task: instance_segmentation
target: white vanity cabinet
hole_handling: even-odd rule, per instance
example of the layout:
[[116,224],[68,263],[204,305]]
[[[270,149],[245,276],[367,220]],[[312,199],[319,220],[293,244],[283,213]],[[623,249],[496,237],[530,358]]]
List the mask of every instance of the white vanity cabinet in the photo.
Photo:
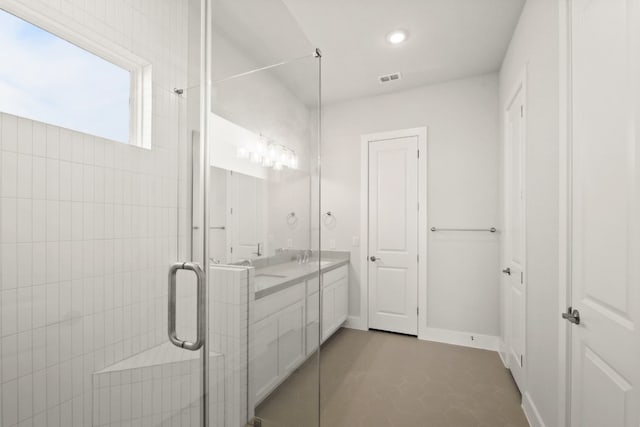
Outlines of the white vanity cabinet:
[[[254,346],[250,351],[253,364],[252,384],[256,406],[266,397],[311,355],[318,347],[320,335],[323,342],[337,330],[347,318],[348,304],[348,265],[343,265],[337,268],[321,273],[320,278],[316,275],[301,278],[300,282],[256,300],[254,307],[253,342]],[[323,299],[322,313],[320,313],[320,294]],[[319,331],[322,322],[322,333]],[[320,291],[321,282],[323,292]]]
[[255,392],[256,405],[262,400],[305,360],[306,356],[305,339],[306,324],[305,307],[305,283],[301,282],[287,289],[260,299],[255,303],[254,344],[253,359],[254,365],[253,385]]
[[322,310],[322,343],[331,336],[344,322],[347,318],[348,312],[348,266],[344,265],[322,274],[323,299]]

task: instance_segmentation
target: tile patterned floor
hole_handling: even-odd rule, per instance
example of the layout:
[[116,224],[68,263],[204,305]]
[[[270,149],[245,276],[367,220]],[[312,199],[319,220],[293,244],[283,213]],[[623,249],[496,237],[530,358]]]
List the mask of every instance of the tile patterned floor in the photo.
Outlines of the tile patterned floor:
[[[527,427],[528,425],[520,406],[520,395],[510,375],[495,352],[417,340],[416,338],[381,332],[341,329],[323,345],[321,361],[321,427],[396,427],[413,426],[436,427]],[[318,403],[316,385],[317,360],[311,358],[258,407],[255,413],[264,420],[263,427],[317,427]]]

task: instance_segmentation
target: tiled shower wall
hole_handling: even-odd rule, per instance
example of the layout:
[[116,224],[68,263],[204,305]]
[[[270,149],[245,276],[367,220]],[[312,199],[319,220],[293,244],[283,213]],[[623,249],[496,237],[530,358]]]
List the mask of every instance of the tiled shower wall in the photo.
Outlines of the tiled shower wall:
[[[77,31],[110,39],[153,63],[153,125],[152,148],[147,150],[0,113],[0,311],[0,426],[89,426],[92,422],[92,373],[141,351],[166,341],[166,276],[168,265],[178,259],[179,221],[186,219],[184,201],[179,202],[180,170],[179,144],[185,140],[185,101],[173,94],[172,88],[186,85],[186,0],[101,0],[30,0],[29,6]],[[115,394],[112,399],[126,398]]]

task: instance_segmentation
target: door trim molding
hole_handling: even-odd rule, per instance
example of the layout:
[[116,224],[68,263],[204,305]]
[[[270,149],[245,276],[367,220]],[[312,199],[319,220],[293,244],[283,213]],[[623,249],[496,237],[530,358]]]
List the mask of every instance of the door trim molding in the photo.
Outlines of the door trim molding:
[[572,135],[571,89],[572,85],[571,72],[571,14],[572,0],[559,0],[559,7],[559,116],[559,216],[558,245],[559,253],[558,276],[558,359],[558,413],[557,426],[571,426],[571,383],[570,379],[571,371],[571,329],[568,323],[560,317],[560,313],[565,311],[570,304],[571,298],[571,264],[572,202],[572,154],[573,150]]
[[419,257],[418,270],[418,337],[422,337],[427,329],[427,243],[428,233],[427,224],[428,210],[427,199],[428,131],[427,127],[412,128],[362,135],[360,152],[361,156],[360,181],[360,223],[361,246],[360,273],[361,277],[360,302],[360,318],[350,316],[348,326],[359,329],[367,330],[369,323],[369,289],[368,266],[368,237],[369,229],[368,218],[369,214],[368,205],[369,185],[368,181],[369,177],[369,142],[384,139],[390,139],[417,136],[420,155],[418,162],[418,199],[420,208],[418,216],[418,253]]

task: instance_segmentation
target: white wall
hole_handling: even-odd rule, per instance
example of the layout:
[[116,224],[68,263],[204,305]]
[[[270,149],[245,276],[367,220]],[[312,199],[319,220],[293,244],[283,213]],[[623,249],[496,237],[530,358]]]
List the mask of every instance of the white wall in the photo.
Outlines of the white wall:
[[525,365],[527,376],[527,384],[523,399],[528,415],[534,424],[542,422],[547,426],[555,426],[557,421],[558,342],[557,319],[559,315],[558,296],[558,70],[558,2],[553,0],[528,0],[524,8],[500,72],[500,97],[502,110],[519,74],[527,67],[526,107],[526,175],[527,291],[527,335]]
[[[360,235],[360,138],[362,134],[424,126],[428,126],[428,227],[497,227],[499,182],[498,81],[497,73],[381,96],[370,97],[327,106],[323,109],[322,166],[322,211],[332,211],[336,219],[333,227],[322,226],[322,248],[351,251],[349,308],[352,324],[357,324],[361,312],[366,309],[361,300],[362,274],[360,267],[361,256],[366,256],[366,249],[352,245],[352,239]],[[436,234],[429,231],[428,242],[428,302],[427,327],[495,336],[499,336],[498,235],[487,233],[466,233]]]

